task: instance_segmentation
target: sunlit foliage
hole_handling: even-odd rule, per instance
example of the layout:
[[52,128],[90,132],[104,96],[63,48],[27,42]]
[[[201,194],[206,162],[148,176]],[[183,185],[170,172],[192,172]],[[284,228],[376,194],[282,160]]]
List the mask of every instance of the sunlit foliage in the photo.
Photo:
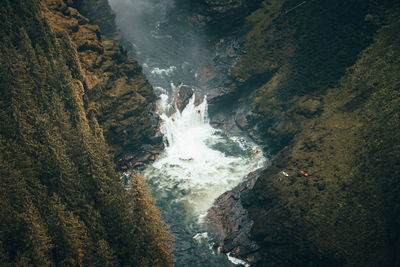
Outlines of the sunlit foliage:
[[[77,53],[67,37],[57,39],[42,16],[38,2],[27,0],[15,1],[3,0],[0,5],[0,38],[0,203],[0,265],[29,266],[165,266],[171,265],[170,246],[167,230],[160,220],[156,209],[147,190],[141,191],[134,184],[133,188],[144,195],[139,197],[124,190],[117,174],[95,114],[86,112],[84,98],[85,90],[70,56]],[[148,222],[139,218],[155,219]]]

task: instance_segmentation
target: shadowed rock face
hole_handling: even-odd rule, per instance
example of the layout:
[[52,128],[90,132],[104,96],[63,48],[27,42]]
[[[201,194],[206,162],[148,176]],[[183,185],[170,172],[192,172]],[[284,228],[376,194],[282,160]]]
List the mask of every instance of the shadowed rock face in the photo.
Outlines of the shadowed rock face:
[[117,32],[117,28],[115,22],[114,23],[115,17],[115,13],[111,9],[109,5],[107,0],[75,0],[75,7],[86,17],[90,19],[90,24],[94,24],[99,26],[104,36],[110,37],[113,33]]
[[183,85],[182,87],[181,85],[178,91],[176,103],[177,107],[180,112],[184,111],[183,110],[189,102],[190,98],[192,97],[194,92],[192,88],[188,86]]
[[230,31],[234,28],[241,25],[244,18],[257,8],[261,1],[259,0],[221,0],[217,1],[205,0],[198,1],[192,0],[188,1],[182,0],[173,0],[170,4],[170,10],[169,14],[172,19],[190,24],[196,27],[201,27],[205,26],[211,32],[220,33],[224,33],[224,31]]
[[248,215],[248,212],[242,204],[242,198],[252,189],[262,170],[261,169],[251,173],[246,177],[245,181],[233,189],[223,194],[215,200],[214,206],[208,211],[206,220],[207,226],[212,233],[216,235],[218,240],[215,246],[224,253],[231,253],[232,256],[243,259],[252,264],[260,260],[262,256],[258,253],[259,247],[255,241],[250,238],[250,232],[253,225],[253,222]]

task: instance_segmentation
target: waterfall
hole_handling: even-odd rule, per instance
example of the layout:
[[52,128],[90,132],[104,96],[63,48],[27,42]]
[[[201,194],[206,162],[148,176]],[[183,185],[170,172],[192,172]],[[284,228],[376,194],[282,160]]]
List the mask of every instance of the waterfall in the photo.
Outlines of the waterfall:
[[191,98],[186,106],[181,112],[171,103],[168,95],[162,94],[158,103],[158,108],[162,122],[161,127],[166,148],[163,154],[149,167],[144,172],[146,178],[161,191],[171,191],[176,201],[184,203],[186,210],[201,220],[218,196],[240,183],[249,172],[263,166],[265,159],[262,153],[254,154],[253,152],[260,149],[257,145],[243,138],[229,136],[220,130],[213,128],[209,123],[207,111],[207,100],[206,96],[200,104],[195,105],[195,93]]

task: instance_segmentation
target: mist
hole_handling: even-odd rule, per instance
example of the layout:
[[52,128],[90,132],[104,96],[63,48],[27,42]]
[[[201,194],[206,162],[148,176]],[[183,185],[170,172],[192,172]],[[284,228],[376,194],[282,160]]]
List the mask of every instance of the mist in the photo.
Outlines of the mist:
[[[207,36],[201,31],[190,25],[179,22],[174,19],[169,19],[177,15],[181,15],[182,9],[176,14],[168,14],[173,8],[174,4],[174,0],[109,0],[111,7],[116,13],[116,22],[125,40],[130,41],[132,50],[131,55],[141,63],[144,71],[150,81],[154,87],[163,87],[166,91],[170,89],[170,83],[177,85],[181,83],[187,84],[193,87],[199,87],[199,82],[195,73],[201,68],[210,63],[212,55],[208,46]],[[154,74],[161,72],[165,74],[161,80],[159,75]],[[177,13],[177,8],[172,11]]]
[[155,30],[159,24],[165,20],[166,7],[169,1],[170,0],[109,0],[110,5],[117,15],[116,19],[116,23],[119,27],[125,38],[144,49],[151,50],[153,42],[149,39],[153,36],[149,33]]

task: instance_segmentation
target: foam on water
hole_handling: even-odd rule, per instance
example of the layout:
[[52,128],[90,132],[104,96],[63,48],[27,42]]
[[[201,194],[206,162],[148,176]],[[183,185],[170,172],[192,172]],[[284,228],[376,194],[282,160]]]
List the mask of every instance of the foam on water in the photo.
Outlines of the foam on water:
[[227,255],[229,262],[230,260],[233,264],[238,265],[242,265],[246,267],[250,267],[250,264],[249,264],[245,261],[239,259],[229,255],[232,253],[228,253],[225,255]]
[[161,95],[158,106],[162,121],[161,131],[164,135],[166,148],[162,155],[150,166],[144,171],[146,178],[161,191],[172,191],[175,198],[186,205],[187,210],[191,211],[194,215],[201,219],[219,195],[231,189],[242,181],[248,173],[263,166],[265,159],[262,153],[256,154],[252,152],[261,149],[254,144],[242,138],[230,137],[218,130],[211,127],[208,119],[206,98],[197,107],[194,103],[196,98],[193,96],[181,114],[176,107],[176,112],[169,116],[173,107],[167,95]]
[[159,75],[163,77],[164,76],[169,76],[175,71],[176,71],[177,68],[175,66],[171,66],[171,67],[165,69],[159,68],[157,67],[152,70],[151,69],[151,74],[155,74]]

